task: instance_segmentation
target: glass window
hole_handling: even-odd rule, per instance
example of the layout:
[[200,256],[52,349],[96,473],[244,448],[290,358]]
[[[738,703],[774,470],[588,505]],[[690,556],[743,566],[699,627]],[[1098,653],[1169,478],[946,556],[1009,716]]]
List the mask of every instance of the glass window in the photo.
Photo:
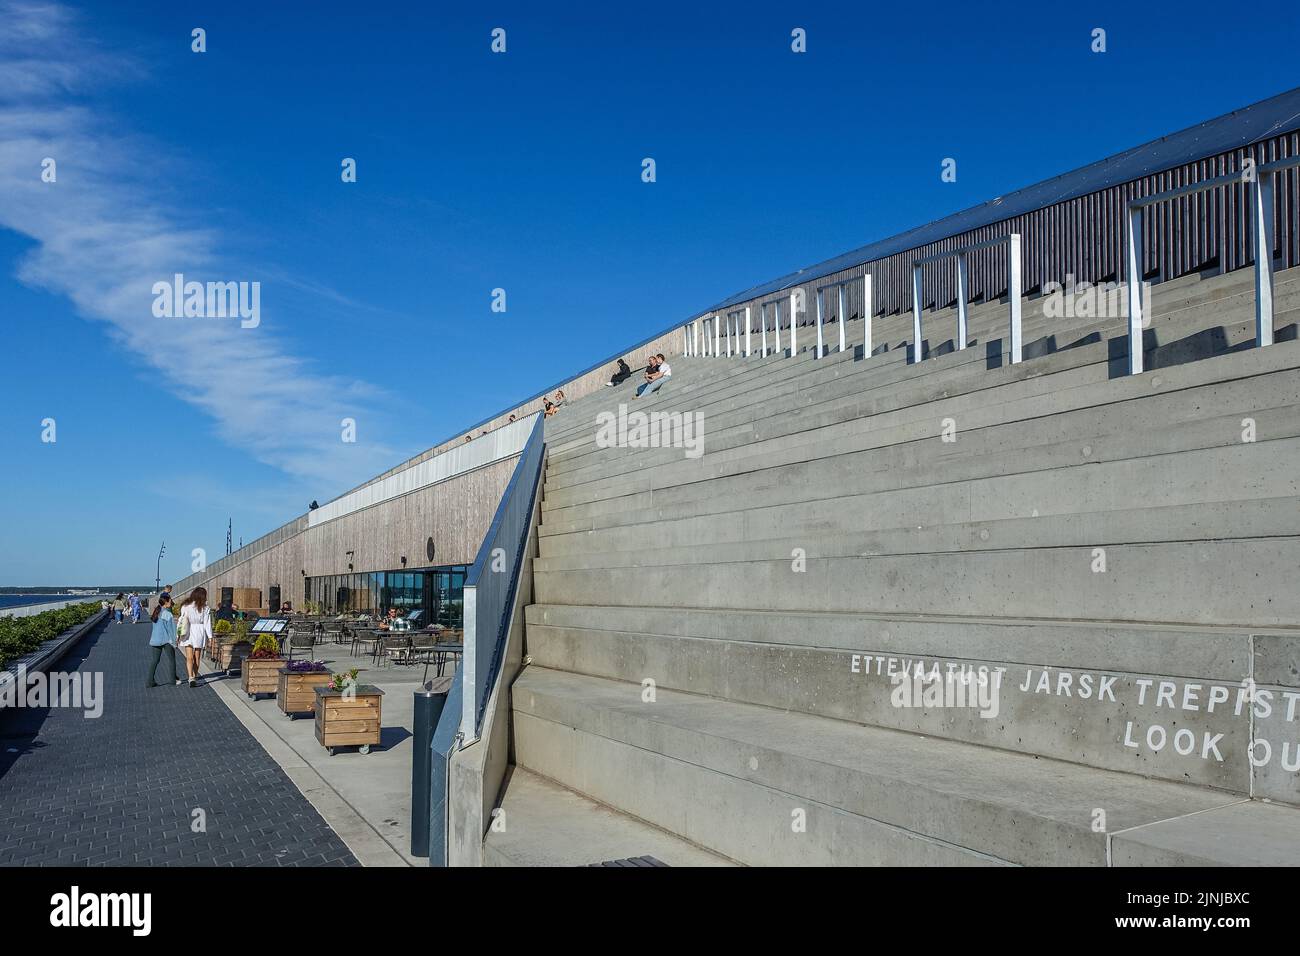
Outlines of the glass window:
[[395,608],[404,616],[421,611],[416,619],[421,625],[435,622],[447,627],[463,627],[463,591],[468,565],[455,565],[409,571],[403,570],[327,575],[304,579],[304,600],[314,599],[326,614],[363,613],[379,616],[386,614],[389,608]]

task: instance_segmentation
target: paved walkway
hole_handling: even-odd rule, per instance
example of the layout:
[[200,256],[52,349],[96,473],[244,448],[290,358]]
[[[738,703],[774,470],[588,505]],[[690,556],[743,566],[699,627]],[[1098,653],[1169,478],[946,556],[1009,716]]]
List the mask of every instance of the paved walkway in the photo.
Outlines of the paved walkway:
[[[150,625],[105,625],[91,631],[56,666],[61,671],[103,673],[103,714],[94,720],[71,708],[0,710],[0,865],[62,865],[357,866],[353,854],[209,686],[144,688]],[[206,832],[193,832],[197,809],[206,815]]]

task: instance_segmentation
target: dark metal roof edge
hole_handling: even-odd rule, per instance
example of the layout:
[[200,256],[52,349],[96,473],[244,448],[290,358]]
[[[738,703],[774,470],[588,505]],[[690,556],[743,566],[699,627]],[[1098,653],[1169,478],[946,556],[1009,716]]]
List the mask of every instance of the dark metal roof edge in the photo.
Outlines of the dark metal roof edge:
[[[737,293],[698,313],[693,318],[705,315],[875,260],[933,241],[915,242],[910,239],[948,223],[954,225],[947,235],[955,235],[998,222],[1022,213],[1015,206],[1028,195],[1066,180],[1072,183],[1047,202],[1037,201],[1031,204],[1033,209],[1066,201],[1090,193],[1232,149],[1250,145],[1275,135],[1300,128],[1300,86],[1268,98],[1052,177],[863,246]],[[1089,174],[1119,166],[1125,161],[1180,138],[1229,128],[1232,120],[1273,104],[1290,102],[1294,112],[1263,130],[1246,128],[1235,145],[1197,151],[1197,155],[1156,162],[1132,175],[1129,170],[1117,171],[1098,180],[1089,179]],[[991,217],[978,215],[996,209],[998,215]]]

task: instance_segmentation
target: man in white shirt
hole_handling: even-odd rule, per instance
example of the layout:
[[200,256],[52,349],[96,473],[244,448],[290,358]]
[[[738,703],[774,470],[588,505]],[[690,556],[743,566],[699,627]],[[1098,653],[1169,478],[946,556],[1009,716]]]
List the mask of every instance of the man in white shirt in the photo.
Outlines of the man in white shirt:
[[664,355],[661,353],[656,356],[659,364],[655,371],[647,373],[647,381],[639,387],[635,397],[639,397],[656,392],[666,381],[671,375],[671,367],[667,362]]

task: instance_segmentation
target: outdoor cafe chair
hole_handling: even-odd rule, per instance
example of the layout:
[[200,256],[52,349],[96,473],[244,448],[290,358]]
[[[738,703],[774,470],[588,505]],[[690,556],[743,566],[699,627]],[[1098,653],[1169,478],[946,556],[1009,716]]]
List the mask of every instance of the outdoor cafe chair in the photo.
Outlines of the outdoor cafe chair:
[[373,657],[383,635],[372,630],[363,628],[353,628],[350,653],[355,657],[359,647]]
[[290,633],[287,643],[288,660],[293,661],[295,649],[302,649],[306,651],[306,656],[310,658],[315,643],[313,634],[299,631]]
[[410,636],[384,636],[376,648],[376,656],[382,656],[385,661],[391,660],[397,663],[407,663],[412,645]]

